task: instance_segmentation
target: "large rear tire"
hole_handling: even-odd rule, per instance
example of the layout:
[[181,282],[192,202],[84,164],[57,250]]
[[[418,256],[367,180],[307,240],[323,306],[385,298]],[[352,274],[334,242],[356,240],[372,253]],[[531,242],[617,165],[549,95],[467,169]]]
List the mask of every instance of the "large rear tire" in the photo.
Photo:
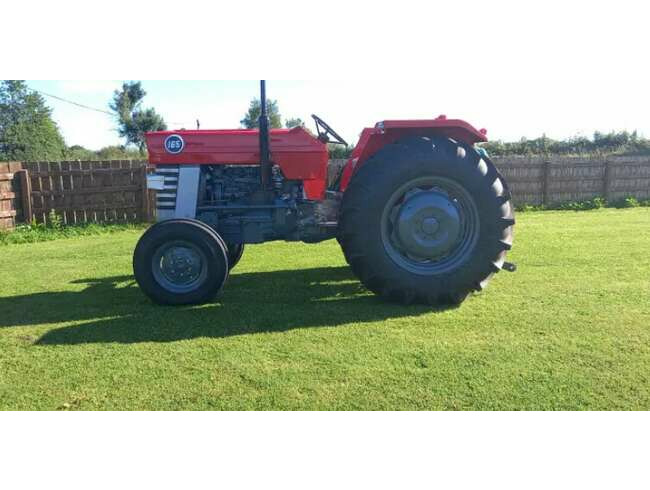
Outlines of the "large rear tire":
[[513,244],[514,214],[507,185],[492,163],[470,146],[443,137],[412,137],[385,147],[372,157],[357,171],[344,194],[340,214],[339,240],[345,256],[353,271],[366,287],[383,298],[401,303],[460,304],[471,291],[482,290],[493,275],[504,267],[506,254]]
[[133,267],[136,280],[143,292],[156,303],[170,305],[201,304],[213,299],[222,288],[228,276],[228,262],[226,245],[216,232],[201,222],[183,219],[163,221],[154,225],[146,231],[136,246],[133,259]]

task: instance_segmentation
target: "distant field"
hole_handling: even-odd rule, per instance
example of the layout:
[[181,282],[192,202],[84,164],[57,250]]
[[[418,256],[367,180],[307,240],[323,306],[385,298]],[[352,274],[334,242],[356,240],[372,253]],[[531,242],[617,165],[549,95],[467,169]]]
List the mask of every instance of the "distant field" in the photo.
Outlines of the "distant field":
[[650,409],[650,209],[644,209],[525,213],[518,216],[515,247],[509,258],[520,266],[516,274],[501,273],[484,293],[471,297],[458,309],[439,310],[385,304],[363,290],[348,270],[335,241],[319,245],[275,243],[249,247],[218,302],[203,307],[167,308],[152,305],[133,284],[130,256],[141,231],[127,230],[112,234],[2,247],[0,269],[0,409],[327,409],[501,409]]

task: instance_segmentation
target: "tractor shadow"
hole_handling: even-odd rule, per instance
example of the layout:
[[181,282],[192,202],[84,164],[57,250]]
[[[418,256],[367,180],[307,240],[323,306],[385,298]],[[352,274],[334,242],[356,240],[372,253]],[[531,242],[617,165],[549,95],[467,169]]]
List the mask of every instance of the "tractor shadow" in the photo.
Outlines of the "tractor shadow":
[[301,328],[333,327],[341,325],[379,321],[394,318],[416,316],[432,312],[432,308],[425,306],[404,306],[383,302],[363,288],[347,267],[241,273],[233,273],[217,302],[197,307],[166,307],[155,305],[142,294],[131,276],[123,276],[75,281],[75,284],[84,284],[85,288],[77,292],[49,292],[0,299],[0,328],[24,326],[38,324],[75,323],[48,331],[36,341],[36,345],[61,345],[66,344],[168,342],[198,338],[220,338],[258,333],[275,333]]

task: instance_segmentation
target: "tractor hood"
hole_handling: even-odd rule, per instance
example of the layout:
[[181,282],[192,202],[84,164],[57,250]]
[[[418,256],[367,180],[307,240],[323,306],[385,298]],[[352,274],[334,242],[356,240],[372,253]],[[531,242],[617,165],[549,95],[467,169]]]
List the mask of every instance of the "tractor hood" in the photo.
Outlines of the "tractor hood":
[[[150,164],[157,165],[260,165],[259,130],[187,130],[156,132],[146,133]],[[290,129],[274,129],[270,131],[271,162],[279,166],[287,179],[304,181],[305,191],[309,198],[320,199],[325,191],[327,176],[328,150],[327,146],[301,127]]]
[[[259,130],[249,130],[235,129],[233,130],[190,130],[168,131],[147,133],[146,138],[150,164],[166,164],[260,164],[259,145]],[[309,155],[327,155],[327,147],[301,127],[290,129],[274,129],[270,131],[270,144],[273,161],[279,164],[289,156],[294,155],[304,158]]]

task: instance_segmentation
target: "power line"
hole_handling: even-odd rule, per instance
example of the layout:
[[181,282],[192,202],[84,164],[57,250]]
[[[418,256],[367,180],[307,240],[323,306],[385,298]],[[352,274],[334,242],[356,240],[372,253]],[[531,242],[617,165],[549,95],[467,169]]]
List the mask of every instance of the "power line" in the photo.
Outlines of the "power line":
[[[62,97],[51,94],[39,90],[33,89],[33,91],[45,96],[79,107],[85,109],[109,115],[109,116],[114,117],[116,116],[116,113],[110,112],[105,110],[99,109],[92,107],[76,102],[66,99]],[[169,124],[182,126],[186,123],[183,122],[175,122],[173,121]]]
[[85,109],[94,111],[106,114],[114,117],[115,115],[114,113],[100,109],[95,108],[84,105],[58,96],[47,93],[35,89],[31,89],[42,95],[56,99],[60,101],[68,103]]

